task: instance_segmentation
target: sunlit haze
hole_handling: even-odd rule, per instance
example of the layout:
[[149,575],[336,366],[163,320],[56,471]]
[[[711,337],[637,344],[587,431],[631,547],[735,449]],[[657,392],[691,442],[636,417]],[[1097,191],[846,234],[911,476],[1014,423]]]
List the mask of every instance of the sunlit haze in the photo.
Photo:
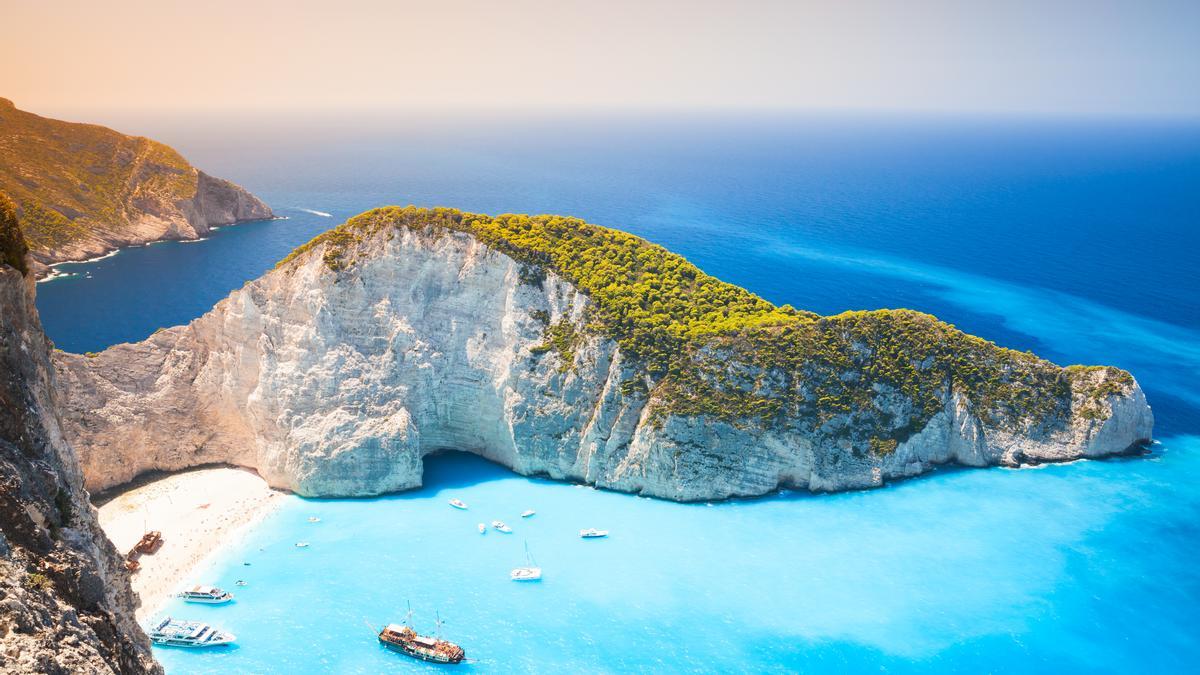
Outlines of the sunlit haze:
[[844,109],[1051,114],[1196,116],[1200,108],[1200,3],[1186,1],[1090,2],[1023,0],[990,3],[942,1],[815,2],[810,0],[739,2],[578,2],[546,0],[416,2],[383,0],[342,2],[214,0],[208,3],[3,0],[0,93],[22,108],[46,114],[77,114],[124,110],[230,110],[551,109]]

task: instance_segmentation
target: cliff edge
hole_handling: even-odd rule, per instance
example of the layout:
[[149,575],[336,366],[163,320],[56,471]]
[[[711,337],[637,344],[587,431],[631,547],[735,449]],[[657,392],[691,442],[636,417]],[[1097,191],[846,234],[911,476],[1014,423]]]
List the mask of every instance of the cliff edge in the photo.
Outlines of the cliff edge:
[[86,492],[77,459],[60,428],[47,338],[43,334],[34,303],[34,279],[12,265],[12,239],[5,236],[17,228],[12,203],[0,196],[0,306],[0,671],[7,673],[161,673],[161,669],[151,658],[149,641],[134,621],[135,600],[122,559],[100,528]]
[[18,213],[30,249],[35,273],[42,277],[51,263],[92,258],[121,247],[165,239],[195,239],[206,235],[215,226],[273,217],[272,209],[238,185],[201,173],[170,147],[146,138],[125,135],[101,126],[53,120],[17,109],[10,100],[0,98],[0,190],[8,193],[17,203]]
[[949,462],[972,466],[1060,461],[1135,451],[1150,440],[1154,417],[1132,375],[1111,367],[1057,366],[1035,356],[1002,348],[918,312],[882,310],[825,317],[771,303],[709,276],[677,255],[625,233],[557,216],[486,216],[450,210],[389,207],[368,212],[313,240],[191,324],[162,331],[140,343],[119,345],[92,357],[59,353],[55,357],[66,433],[80,450],[87,485],[94,490],[121,484],[144,472],[221,462],[253,467],[273,486],[312,496],[370,495],[420,486],[423,455],[448,448],[474,452],[515,470],[682,501],[760,495],[782,487],[827,491],[872,487]]

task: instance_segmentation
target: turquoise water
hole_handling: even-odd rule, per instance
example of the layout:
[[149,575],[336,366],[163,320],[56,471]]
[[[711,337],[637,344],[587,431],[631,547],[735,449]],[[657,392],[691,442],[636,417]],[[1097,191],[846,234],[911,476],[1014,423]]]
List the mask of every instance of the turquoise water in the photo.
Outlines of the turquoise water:
[[[157,651],[170,672],[372,672],[428,668],[379,649],[368,626],[398,619],[410,600],[421,628],[431,629],[436,609],[481,672],[660,671],[1188,671],[1200,656],[1194,627],[1200,619],[1200,491],[1200,265],[1200,125],[1080,121],[750,119],[466,121],[315,120],[275,125],[248,117],[236,120],[140,120],[125,126],[174,144],[201,167],[247,185],[290,219],[223,228],[207,242],[158,244],[63,270],[75,275],[39,286],[39,307],[51,338],[70,351],[97,349],[191,319],[310,237],[363,209],[385,203],[445,204],[485,212],[563,212],[632,231],[686,255],[705,270],[773,299],[822,312],[903,305],[931,312],[975,334],[1064,363],[1112,363],[1137,375],[1155,410],[1159,443],[1149,457],[1022,470],[949,470],[875,491],[819,497],[791,494],[740,503],[678,505],[515,476],[476,458],[450,455],[428,460],[426,489],[372,501],[308,501],[294,498],[199,580],[226,586],[248,580],[233,607],[187,607],[184,615],[214,620],[240,635],[238,648],[220,652]],[[524,540],[547,572],[541,585],[513,584],[506,573],[523,559]],[[580,542],[575,532],[590,525],[614,530],[608,541]],[[478,535],[473,526],[499,517],[517,533]],[[451,495],[473,505],[465,514],[446,506]],[[539,514],[527,522],[517,515],[530,506]]]

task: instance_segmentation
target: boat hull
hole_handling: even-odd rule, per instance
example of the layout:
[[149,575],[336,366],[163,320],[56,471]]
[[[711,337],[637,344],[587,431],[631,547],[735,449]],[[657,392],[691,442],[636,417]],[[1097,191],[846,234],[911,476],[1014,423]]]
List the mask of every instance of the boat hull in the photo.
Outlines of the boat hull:
[[430,654],[385,640],[380,639],[379,642],[388,649],[395,652],[400,653],[415,659],[427,662],[451,665],[460,663],[462,658],[454,659],[447,656],[438,654]]

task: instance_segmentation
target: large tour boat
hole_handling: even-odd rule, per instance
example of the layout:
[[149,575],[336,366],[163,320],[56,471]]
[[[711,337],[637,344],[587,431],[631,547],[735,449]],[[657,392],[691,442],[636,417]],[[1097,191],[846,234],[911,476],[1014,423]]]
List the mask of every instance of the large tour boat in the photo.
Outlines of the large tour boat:
[[209,586],[196,585],[179,593],[178,597],[184,600],[185,602],[207,604],[224,604],[232,601],[234,598],[233,594],[218,588]]
[[166,617],[148,630],[147,634],[154,643],[159,645],[195,648],[220,646],[230,644],[236,640],[236,636],[231,633],[221,631],[201,622],[182,621]]
[[[385,647],[423,661],[446,664],[459,664],[465,659],[465,650],[454,643],[441,639],[440,635],[436,637],[419,635],[408,623],[412,613],[410,609],[403,624],[390,624],[384,627],[378,635],[378,639]],[[440,634],[440,618],[438,622]]]

